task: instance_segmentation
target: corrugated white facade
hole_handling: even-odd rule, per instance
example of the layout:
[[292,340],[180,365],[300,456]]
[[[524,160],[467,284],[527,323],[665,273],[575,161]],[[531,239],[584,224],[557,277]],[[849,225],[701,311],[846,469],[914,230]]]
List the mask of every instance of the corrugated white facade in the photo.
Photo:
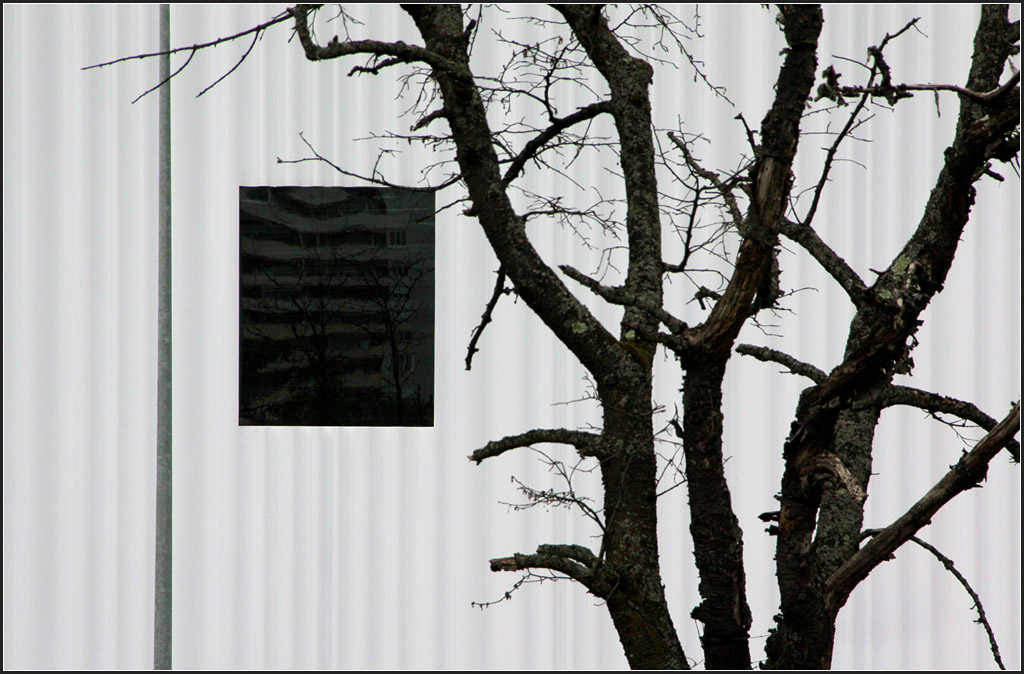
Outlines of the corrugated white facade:
[[[519,498],[509,476],[543,488],[556,482],[528,450],[473,465],[464,457],[491,439],[537,427],[579,427],[599,421],[593,402],[568,403],[587,393],[582,369],[520,302],[502,301],[469,373],[464,370],[465,346],[492,289],[497,264],[476,222],[448,209],[437,217],[436,399],[434,428],[244,428],[238,426],[238,185],[355,185],[321,164],[277,164],[307,155],[300,132],[323,154],[351,170],[369,171],[380,143],[352,139],[410,128],[393,74],[348,78],[354,60],[310,64],[284,25],[269,30],[240,69],[198,100],[194,96],[232,67],[247,45],[234,44],[200,52],[174,82],[172,123],[174,282],[174,665],[191,668],[617,668],[626,664],[606,610],[569,581],[530,586],[485,611],[471,603],[499,599],[517,577],[489,572],[486,560],[556,542],[592,543],[595,528],[571,511],[511,510]],[[156,83],[156,59],[83,72],[81,66],[157,49],[157,7],[4,7],[4,668],[148,668],[152,654],[156,367],[157,99],[130,100]],[[924,314],[913,385],[973,401],[999,419],[1020,395],[1020,181],[1007,170],[1007,182],[982,181],[973,218],[944,291]],[[816,221],[820,233],[867,280],[887,265],[916,224],[956,120],[954,97],[921,95],[877,116],[843,155]],[[834,665],[847,668],[991,668],[992,660],[966,594],[928,553],[908,546],[857,589],[840,618]],[[658,70],[655,80],[656,125],[709,137],[701,158],[709,167],[734,168],[747,145],[737,113],[756,125],[770,102],[783,42],[770,13],[760,7],[701,7],[702,39],[687,44],[736,105],[732,108],[694,82],[689,65]],[[755,516],[772,508],[782,468],[781,449],[803,381],[738,356],[730,362],[725,399],[727,469],[744,538],[756,654],[777,608],[772,541]],[[956,499],[920,535],[950,555],[980,593],[1009,668],[1020,668],[1020,472],[1002,456],[994,461],[984,488]],[[918,14],[926,37],[911,31],[886,50],[897,81],[961,83],[966,79],[977,7],[828,8],[818,62],[835,64],[852,84],[857,67],[830,55],[857,57]],[[866,525],[883,527],[926,491],[959,456],[962,445],[953,432],[916,410],[888,410],[882,415]],[[740,340],[774,346],[828,370],[841,356],[852,307],[808,256],[791,245],[782,258],[784,287],[813,289],[795,294],[769,336],[749,328]],[[687,616],[698,601],[683,488],[662,498],[662,567],[674,618],[689,657],[700,657],[698,628]],[[172,44],[193,44],[248,28],[274,15],[276,7],[172,7]],[[546,260],[593,271],[600,260],[569,232],[540,221],[529,229]],[[355,36],[418,42],[412,22],[397,7],[355,9]],[[493,29],[529,41],[544,29],[485,12],[476,53],[482,73],[501,64],[484,46]],[[414,146],[381,165],[394,182],[414,183],[433,156]],[[659,352],[657,402],[671,411],[678,402],[678,368]],[[817,179],[825,136],[803,138],[797,185]],[[615,193],[612,167],[592,164],[574,168],[579,183]],[[676,288],[673,301],[684,319],[700,320],[691,289]],[[617,324],[617,312],[585,297],[601,318]],[[340,26],[321,23],[322,39]]]

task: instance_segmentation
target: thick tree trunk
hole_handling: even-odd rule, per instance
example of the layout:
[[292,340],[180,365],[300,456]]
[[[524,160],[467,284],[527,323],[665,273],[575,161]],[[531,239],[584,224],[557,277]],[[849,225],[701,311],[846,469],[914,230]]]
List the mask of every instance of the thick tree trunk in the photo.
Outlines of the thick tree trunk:
[[605,599],[631,669],[689,669],[670,615],[661,579],[657,535],[656,468],[652,422],[650,374],[638,367],[614,387],[603,387],[602,396],[605,406],[605,448],[608,455],[600,461],[605,492],[605,532],[603,546],[604,559],[601,569],[609,589]]
[[694,552],[700,577],[701,604],[693,610],[692,617],[704,623],[703,641],[706,669],[749,669],[751,662],[749,647],[750,610],[746,598],[743,559],[742,531],[732,509],[731,498],[725,476],[722,446],[723,418],[721,410],[725,358],[707,360],[687,370],[683,399],[684,408],[683,437],[691,519],[690,530],[694,543]]

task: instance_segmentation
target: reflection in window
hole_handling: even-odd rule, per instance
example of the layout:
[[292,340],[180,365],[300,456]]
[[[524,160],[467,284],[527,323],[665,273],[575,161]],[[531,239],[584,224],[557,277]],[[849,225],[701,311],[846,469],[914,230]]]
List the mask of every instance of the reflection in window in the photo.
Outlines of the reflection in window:
[[430,426],[433,422],[434,245],[434,201],[432,192],[372,188],[240,187],[240,335],[239,424],[244,425],[393,426]]

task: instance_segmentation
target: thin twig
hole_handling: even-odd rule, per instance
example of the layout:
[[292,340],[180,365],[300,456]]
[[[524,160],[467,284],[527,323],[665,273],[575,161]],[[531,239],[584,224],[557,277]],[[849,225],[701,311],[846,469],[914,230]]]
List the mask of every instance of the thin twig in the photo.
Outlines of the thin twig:
[[503,269],[499,269],[497,273],[497,278],[492,296],[486,306],[479,325],[473,330],[468,347],[468,352],[465,360],[467,371],[471,370],[471,365],[474,354],[479,351],[476,345],[486,325],[490,323],[492,319],[492,313],[501,295],[510,293],[513,290],[505,288],[506,276]]
[[261,33],[259,31],[255,33],[254,38],[249,47],[234,66],[214,82],[197,94],[196,98],[198,98],[210,90],[234,72],[244,61],[252,51],[260,37]]
[[[1006,669],[1001,657],[994,632],[988,620],[980,597],[967,580],[955,567],[953,560],[943,554],[936,548],[916,536],[911,536],[911,541],[928,551],[939,560],[942,564],[957,580],[963,586],[974,602],[974,607],[978,614],[978,618],[975,622],[980,623],[987,633],[994,659],[998,667],[1002,670]],[[882,529],[869,529],[862,532],[862,538],[871,537],[881,533]]]
[[150,93],[158,89],[178,74],[183,71],[185,67],[189,64],[195,54],[195,50],[193,49],[188,58],[176,71],[145,92],[141,94],[132,101],[132,104],[134,104]]
[[[911,387],[894,385],[886,388],[882,393],[881,405],[885,407],[897,405],[911,406],[925,410],[938,420],[944,421],[937,416],[938,413],[950,414],[975,424],[987,432],[993,429],[998,422],[972,403],[947,396]],[[1020,463],[1020,444],[1010,436],[1005,446],[1015,463]]]
[[976,92],[956,85],[936,84],[902,84],[885,86],[881,85],[873,87],[842,87],[837,91],[849,94],[861,93],[872,96],[887,96],[908,91],[947,91],[954,92],[965,97],[981,103],[989,103],[1000,98],[1010,92],[1019,82],[1021,73],[1015,72],[1006,83],[988,92]]
[[[102,63],[84,67],[81,70],[86,70],[104,67],[131,60],[143,59],[186,51],[193,52],[209,47],[231,41],[252,33],[258,33],[276,24],[290,19],[293,11],[289,9],[264,23],[228,37],[219,38],[209,42],[157,52],[141,54],[125,57]],[[311,8],[320,7],[317,5]]]
[[670,131],[667,136],[683,153],[685,161],[694,174],[711,182],[722,197],[726,204],[727,208],[735,226],[740,229],[743,218],[731,187],[722,181],[715,172],[701,167],[692,156],[687,147],[685,142]]
[[[815,188],[811,205],[802,222],[804,226],[810,227],[816,213],[822,192],[828,179],[835,155],[842,141],[849,135],[860,113],[869,99],[869,95],[866,91],[861,97],[838,136],[827,151],[821,175]],[[869,82],[869,87],[875,75],[873,70]]]
[[443,189],[459,181],[462,176],[456,175],[436,186],[409,186],[392,183],[381,178],[360,175],[343,169],[317,152],[301,132],[299,136],[313,154],[315,156],[294,160],[285,160],[278,157],[276,161],[280,164],[295,164],[310,161],[319,161],[325,163],[343,175],[367,182],[393,188],[410,191],[433,192]]

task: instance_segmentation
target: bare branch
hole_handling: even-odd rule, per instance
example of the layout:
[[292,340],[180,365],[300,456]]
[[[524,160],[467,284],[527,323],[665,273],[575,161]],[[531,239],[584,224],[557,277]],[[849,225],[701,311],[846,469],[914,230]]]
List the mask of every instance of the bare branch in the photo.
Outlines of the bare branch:
[[318,161],[327,164],[340,174],[366,182],[409,191],[433,192],[443,189],[456,183],[461,179],[461,175],[456,175],[436,186],[409,186],[395,184],[376,176],[365,176],[345,170],[330,160],[318,153],[309,141],[300,132],[299,136],[314,156],[295,160],[284,160],[278,157],[276,161],[280,164],[295,164],[310,161]]
[[[782,234],[802,247],[817,261],[826,272],[830,274],[845,291],[855,306],[860,307],[865,302],[867,295],[867,288],[864,282],[852,268],[820,238],[816,231],[806,224],[796,223],[782,218],[780,229]],[[813,217],[812,211],[808,216]]]
[[879,96],[889,98],[905,98],[910,96],[905,92],[914,91],[951,91],[982,104],[995,104],[1002,98],[1013,91],[1020,81],[1020,72],[1016,70],[1005,83],[987,92],[977,92],[957,85],[937,84],[904,84],[884,86],[884,85],[861,87],[852,86],[848,87],[841,87],[837,90],[842,94],[863,94],[867,96]]
[[587,457],[580,457],[572,467],[567,469],[564,462],[554,459],[542,450],[532,447],[530,448],[542,457],[542,462],[548,466],[549,470],[559,476],[565,484],[565,488],[562,492],[553,489],[541,490],[530,487],[513,476],[512,480],[523,494],[529,499],[529,503],[523,504],[507,504],[517,511],[531,508],[536,506],[578,508],[585,516],[593,521],[601,530],[603,534],[606,530],[605,524],[600,514],[588,503],[591,499],[577,494],[573,485],[573,477],[578,472],[590,472],[594,468],[586,469],[579,467],[585,462]]
[[[398,63],[423,62],[438,70],[443,70],[460,79],[471,79],[466,71],[455,66],[452,62],[436,53],[415,45],[409,45],[403,42],[386,42],[371,40],[339,41],[337,35],[325,46],[320,46],[312,37],[308,23],[308,13],[316,6],[306,5],[297,5],[288,11],[295,20],[295,30],[308,60],[313,61],[327,60],[355,54],[369,54],[380,57],[384,56],[393,57],[380,64],[377,69]],[[374,72],[373,68],[357,68],[348,74],[358,72]]]
[[[993,437],[999,439],[998,425],[958,467],[907,515],[833,572],[826,584],[826,596],[819,595],[813,539],[822,498],[813,481],[804,480],[804,465],[832,444],[839,418],[861,391],[889,382],[920,324],[919,316],[944,284],[975,201],[974,183],[983,173],[992,149],[1019,125],[1019,99],[1011,96],[985,108],[962,96],[954,143],[944,153],[944,163],[915,232],[870,290],[871,301],[862,304],[853,320],[844,359],[823,382],[805,390],[800,399],[795,420],[784,448],[786,466],[782,482],[782,509],[776,557],[784,620],[769,642],[769,652],[778,654],[782,666],[799,667],[818,666],[828,655],[823,648],[805,660],[786,660],[783,652],[793,640],[812,639],[846,602],[851,591],[883,559],[918,530],[942,504],[977,482],[989,460],[1008,440],[1003,436],[993,448]],[[1008,37],[1007,6],[986,5],[982,9],[967,88],[980,91],[995,88],[1013,46]],[[851,504],[850,521],[855,521],[862,509],[860,504]],[[862,455],[870,457],[870,447]]]
[[[650,87],[653,81],[654,70],[646,60],[632,56],[621,39],[611,29],[601,7],[593,5],[557,5],[553,8],[560,13],[569,25],[576,39],[607,83],[610,91],[610,104],[619,142],[619,156],[626,199],[626,226],[629,254],[624,287],[636,297],[642,297],[648,303],[661,306],[663,297],[660,211],[658,204]],[[653,313],[642,310],[635,304],[626,305],[622,322],[652,332],[659,328]]]
[[701,193],[701,189],[698,185],[694,190],[693,200],[688,218],[683,242],[684,246],[684,250],[682,258],[678,264],[663,263],[663,269],[667,272],[686,272],[690,257],[694,251],[693,244],[693,234],[697,219],[697,214],[699,209]]
[[602,455],[602,439],[600,435],[593,433],[563,429],[536,429],[520,434],[506,437],[499,440],[490,442],[482,448],[473,452],[468,458],[478,464],[488,458],[498,456],[512,449],[527,447],[537,443],[551,443],[571,445],[577,448],[581,456],[593,456],[598,457]]
[[568,276],[582,285],[586,287],[602,298],[611,303],[623,306],[631,303],[636,299],[621,286],[607,286],[602,284],[569,265],[560,265],[559,269]]
[[670,131],[667,136],[683,153],[686,163],[695,174],[709,181],[717,190],[725,202],[733,224],[739,229],[743,221],[743,217],[732,190],[732,186],[723,183],[716,172],[702,168],[692,156],[685,142]]
[[194,49],[186,60],[174,73],[172,73],[156,85],[138,96],[131,102],[134,104],[150,93],[158,89],[185,69],[188,65],[196,53]]
[[753,155],[756,156],[759,148],[758,144],[756,142],[753,131],[748,124],[742,112],[736,115],[735,119],[740,121],[745,130],[745,134],[747,138],[748,144]]
[[[197,44],[187,47],[181,47],[168,50],[125,57],[106,62],[85,67],[82,70],[104,67],[131,60],[137,60],[187,51],[194,53],[199,50],[209,47],[213,47],[245,36],[254,33],[258,34],[276,24],[287,20],[292,17],[292,10],[290,9],[277,15],[269,21],[233,35],[221,38],[205,43]],[[306,10],[317,9],[321,5],[309,5]]]
[[235,71],[244,61],[252,51],[260,37],[261,33],[257,31],[254,35],[253,40],[249,47],[233,67],[212,83],[197,94],[196,98],[200,97],[204,94],[209,91]]
[[[715,253],[713,249],[721,243],[729,229],[738,229],[738,218],[742,218],[737,207],[730,210],[728,202],[732,195],[729,191],[734,184],[738,183],[740,174],[745,173],[745,169],[741,169],[722,181],[715,172],[705,171],[690,155],[686,140],[681,140],[685,165],[694,181],[692,187],[680,174],[659,143],[659,160],[677,181],[693,194],[685,200],[670,194],[661,194],[664,215],[671,219],[676,211],[685,217],[686,223],[684,229],[672,223],[683,244],[683,254],[679,263],[662,262],[663,271],[671,273],[684,273],[691,279],[690,274],[699,270],[689,268],[691,256],[698,251],[706,251],[723,257],[721,253]],[[714,224],[714,232],[701,243],[694,243],[695,230],[701,229],[699,214],[704,207],[711,205],[731,213],[727,221]],[[701,184],[704,173],[709,174],[706,179],[714,183],[711,190]],[[719,204],[709,193],[718,194]],[[667,204],[675,202],[680,205],[673,208]]]
[[785,353],[767,347],[763,347],[747,344],[741,344],[736,347],[736,353],[753,357],[764,362],[774,362],[784,366],[793,374],[804,376],[809,378],[817,383],[824,381],[828,375],[823,371],[812,365],[803,362]]
[[492,296],[486,306],[479,325],[473,330],[468,348],[468,352],[465,360],[467,371],[471,370],[471,366],[473,355],[480,350],[475,347],[486,325],[490,323],[492,319],[492,313],[498,301],[502,295],[513,291],[505,287],[506,277],[503,270],[499,269],[497,273],[497,278]]
[[[683,22],[662,6],[645,4],[638,7],[639,11],[652,17],[662,30],[657,44],[663,51],[669,51],[664,45],[666,37],[670,38],[680,52],[690,64],[694,72],[693,81],[702,80],[707,87],[717,96],[721,98],[734,107],[735,103],[728,98],[725,87],[712,84],[704,69],[706,64],[692,55],[685,47],[676,26],[682,26],[685,31],[691,33],[697,37],[703,37],[699,31],[699,14],[695,14],[695,23],[692,27]],[[673,61],[662,61],[671,65],[675,67]]]
[[428,114],[423,117],[412,126],[411,131],[417,131],[425,127],[437,119],[443,118],[447,119],[448,115],[447,110],[441,108]]
[[538,546],[537,554],[552,554],[568,558],[576,561],[589,567],[594,567],[600,559],[587,547],[575,544],[548,544]]
[[475,601],[471,602],[471,606],[482,610],[490,607],[505,601],[511,600],[513,593],[520,589],[524,585],[528,583],[539,583],[548,580],[558,580],[561,578],[554,576],[546,576],[535,574],[532,572],[528,572],[513,584],[513,585],[502,597],[496,600],[480,602]]
[[894,34],[886,34],[879,46],[881,50],[892,40],[899,37],[911,28],[915,28],[918,33],[923,35],[922,31],[915,25],[920,21],[920,17],[916,17],[910,20],[906,25]]
[[529,160],[537,155],[545,145],[563,131],[580,122],[592,119],[602,113],[611,112],[611,103],[607,101],[601,101],[581,108],[574,113],[563,118],[553,119],[551,125],[529,141],[520,152],[512,161],[505,173],[503,179],[504,184],[508,185],[519,175]]
[[411,15],[431,52],[441,53],[453,61],[465,76],[435,67],[434,75],[446,108],[460,111],[460,123],[451,125],[452,141],[459,147],[456,156],[473,205],[470,210],[478,219],[506,274],[523,300],[590,371],[600,378],[618,370],[625,357],[615,344],[615,338],[567,288],[565,284],[541,258],[528,239],[524,220],[513,207],[504,184],[485,107],[478,87],[471,76],[461,8],[447,5],[407,5],[403,8]]
[[[944,413],[953,415],[973,423],[987,431],[991,431],[998,423],[995,419],[987,415],[972,403],[910,387],[893,385],[883,391],[881,399],[868,402],[885,407],[903,405],[916,407],[934,413]],[[804,376],[819,384],[828,378],[828,374],[814,366],[803,362],[785,353],[770,348],[741,343],[736,349],[737,353],[753,357],[763,362],[774,362],[784,366],[793,374]],[[1018,442],[1010,436],[1005,446],[1015,461],[1020,462],[1020,447]]]
[[613,287],[603,285],[569,265],[560,265],[559,268],[568,276],[586,287],[607,301],[616,305],[635,307],[651,314],[667,327],[674,334],[681,334],[688,329],[688,325],[660,307],[644,302],[622,286]]
[[398,57],[394,57],[375,62],[373,66],[355,66],[351,68],[348,74],[350,76],[357,74],[368,74],[375,75],[379,74],[381,70],[391,66],[407,63],[408,61]]
[[534,569],[545,569],[558,572],[582,584],[595,595],[602,597],[606,596],[608,591],[602,575],[597,567],[598,558],[589,549],[578,545],[539,545],[536,554],[523,554],[517,553],[509,557],[490,559],[490,567],[492,571],[524,571]]
[[[990,431],[998,424],[997,420],[986,414],[972,403],[915,388],[895,385],[890,387],[884,392],[882,402],[883,406],[903,405],[916,407],[932,413],[943,413],[952,415],[973,423],[986,431]],[[1011,435],[1004,446],[1016,462],[1020,463],[1020,445]]]
[[[820,178],[815,188],[811,206],[803,219],[803,224],[809,229],[815,216],[823,189],[828,180],[829,175],[835,156],[842,141],[847,138],[854,127],[860,113],[867,103],[869,96],[866,92],[861,97],[844,126],[827,151]],[[819,98],[825,96],[837,101],[842,105],[841,95],[828,88],[838,83],[839,76],[830,65],[824,72],[827,83],[819,86]],[[873,68],[869,80],[869,86],[876,74]]]
[[[913,536],[909,539],[932,554],[956,579],[966,590],[974,602],[974,607],[978,614],[978,618],[975,622],[982,624],[988,636],[992,653],[998,667],[1002,670],[1007,669],[1002,661],[1001,656],[996,640],[994,632],[988,620],[980,597],[967,580],[955,567],[953,560],[941,553],[937,548],[917,537]],[[868,529],[863,532],[863,537],[870,537],[882,533],[882,529]]]
[[704,351],[722,354],[729,352],[742,326],[751,314],[751,307],[772,267],[780,224],[792,187],[792,167],[799,141],[799,130],[807,98],[814,83],[817,60],[817,44],[823,21],[820,7],[780,5],[783,29],[789,46],[775,86],[775,96],[772,106],[762,121],[761,134],[762,145],[755,149],[756,161],[751,170],[751,203],[745,221],[744,237],[729,284],[704,323],[693,330]]
[[884,529],[856,553],[827,580],[825,588],[827,605],[834,615],[846,602],[851,592],[874,568],[887,559],[919,530],[928,524],[939,509],[959,494],[976,486],[985,478],[989,462],[1020,428],[1020,405],[1018,401],[1007,416],[980,441],[971,452],[965,454],[945,476],[901,517]]
[[[604,532],[604,525],[598,513],[587,503],[588,498],[577,495],[571,485],[571,480],[567,480],[568,484],[566,490],[558,491],[553,488],[545,489],[537,489],[527,485],[513,475],[512,482],[516,484],[518,490],[528,499],[528,503],[503,503],[516,511],[521,511],[540,506],[545,508],[562,507],[570,509],[577,508],[581,510],[585,516],[594,521]],[[545,461],[551,469],[556,469],[560,462],[550,459],[545,453]],[[560,474],[563,479],[568,478],[568,472],[563,470]],[[533,448],[537,452],[543,454],[540,450]]]
[[[878,47],[870,47],[868,51],[874,63],[869,69],[870,73],[866,87],[843,87],[839,85],[840,74],[830,65],[822,74],[826,81],[819,86],[816,100],[827,98],[841,105],[846,105],[842,95],[861,94],[860,99],[833,143],[828,149],[820,178],[814,189],[812,203],[802,222],[805,226],[810,227],[815,215],[837,151],[840,145],[858,125],[858,117],[871,96],[870,92],[876,76],[881,72],[883,79],[883,87],[891,89],[891,80],[888,66],[883,57],[883,50],[888,43],[916,25],[920,18],[911,19],[902,29],[891,35],[887,33]],[[889,91],[887,97],[891,104],[905,95],[899,95]]]

